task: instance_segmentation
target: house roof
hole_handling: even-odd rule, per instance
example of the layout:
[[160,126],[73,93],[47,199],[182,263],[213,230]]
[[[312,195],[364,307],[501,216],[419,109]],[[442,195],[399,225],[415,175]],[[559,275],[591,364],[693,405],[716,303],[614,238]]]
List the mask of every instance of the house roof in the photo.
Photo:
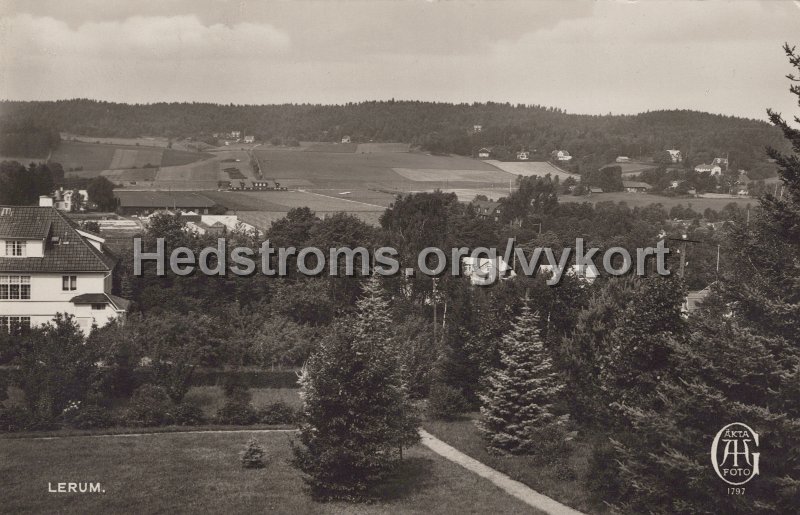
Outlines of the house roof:
[[622,181],[623,183],[623,187],[626,188],[639,188],[650,189],[653,187],[647,183],[638,181]]
[[484,213],[488,212],[491,213],[495,211],[501,204],[498,202],[475,200],[470,203],[477,208],[480,213]]
[[173,192],[167,191],[145,191],[115,190],[114,194],[119,200],[121,207],[162,208],[206,208],[213,207],[215,204],[212,200],[196,192],[182,191]]
[[69,301],[74,304],[101,304],[110,303],[117,311],[126,311],[130,304],[130,301],[114,295],[103,293],[90,293],[76,296]]
[[[11,215],[1,215],[0,219],[11,218],[0,223],[0,238],[25,238],[45,240],[44,257],[0,257],[0,272],[109,272],[116,262],[111,254],[98,249],[78,232],[76,224],[65,215],[53,207],[11,206]],[[58,236],[58,242],[51,241]],[[10,219],[19,220],[18,224]],[[36,229],[31,231],[25,227]]]
[[598,187],[592,187],[588,189],[591,191],[589,192],[596,193],[603,193],[603,189]]

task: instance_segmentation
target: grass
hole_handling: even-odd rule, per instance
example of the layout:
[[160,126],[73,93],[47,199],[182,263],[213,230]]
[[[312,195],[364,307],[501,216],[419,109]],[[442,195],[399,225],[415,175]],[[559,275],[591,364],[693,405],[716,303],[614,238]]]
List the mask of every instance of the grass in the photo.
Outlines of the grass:
[[244,192],[230,191],[209,191],[202,194],[231,210],[258,211],[281,211],[286,212],[295,207],[308,207],[314,211],[327,212],[344,211],[348,212],[365,211],[383,211],[385,207],[378,205],[372,205],[361,201],[349,200],[350,196],[340,196],[330,192],[321,194],[299,191],[248,191]]
[[[243,513],[254,512],[359,514],[364,513],[532,513],[531,509],[486,481],[420,446],[410,449],[397,474],[380,489],[380,500],[372,504],[322,503],[313,501],[306,492],[299,472],[290,465],[291,453],[288,434],[283,433],[228,433],[224,434],[163,434],[138,437],[71,438],[47,440],[3,440],[4,459],[0,463],[0,479],[3,485],[3,511],[10,513],[159,513],[178,512]],[[266,467],[262,469],[242,469],[238,455],[253,435],[266,450]],[[48,482],[99,482],[104,493],[48,493]]]
[[719,211],[728,204],[733,203],[743,207],[749,204],[754,207],[758,204],[758,200],[753,198],[691,198],[669,197],[644,193],[610,192],[599,194],[594,194],[587,196],[559,195],[559,202],[588,202],[594,204],[605,201],[624,202],[630,207],[640,207],[659,203],[668,210],[677,205],[691,206],[693,210],[702,213],[707,207]]
[[[473,458],[527,485],[537,491],[569,506],[587,513],[603,513],[607,511],[601,501],[593,496],[586,487],[589,458],[591,454],[592,442],[581,439],[580,435],[573,443],[571,452],[560,465],[543,463],[531,456],[498,456],[488,453],[483,440],[474,422],[477,413],[470,417],[452,422],[434,421],[426,421],[422,426],[438,438]],[[564,472],[567,468],[572,471],[571,477],[564,477]]]
[[167,149],[163,153],[161,162],[161,166],[167,167],[168,166],[178,166],[188,164],[213,157],[213,154],[207,153],[171,149]]

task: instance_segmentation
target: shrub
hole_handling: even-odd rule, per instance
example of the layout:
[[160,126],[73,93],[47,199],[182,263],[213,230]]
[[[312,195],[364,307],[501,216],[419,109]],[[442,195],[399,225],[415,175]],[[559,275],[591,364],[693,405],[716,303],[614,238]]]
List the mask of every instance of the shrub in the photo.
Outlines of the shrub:
[[89,405],[81,407],[72,413],[71,413],[67,422],[71,427],[78,429],[84,429],[107,428],[114,425],[114,420],[110,412],[105,407],[94,405]]
[[289,405],[282,401],[278,401],[261,408],[258,412],[258,419],[260,423],[276,425],[281,424],[291,424],[295,422],[296,418],[296,411]]
[[243,468],[263,468],[265,465],[263,460],[266,452],[264,450],[255,438],[251,438],[248,442],[245,450],[241,455],[241,460]]
[[469,409],[469,405],[462,392],[458,389],[445,384],[437,384],[432,387],[429,397],[427,410],[428,415],[435,419],[446,420],[455,420],[463,413]]
[[131,398],[129,405],[124,418],[127,423],[136,426],[152,426],[165,425],[173,422],[172,413],[175,406],[164,388],[150,384],[144,384],[136,390]]
[[255,410],[249,402],[243,402],[242,399],[229,399],[218,411],[216,417],[217,422],[221,424],[232,425],[250,425],[256,423],[258,418]]
[[0,407],[0,432],[7,432],[28,431],[58,429],[58,426],[54,419],[34,413],[23,407],[19,406],[13,406],[9,408],[4,408]]
[[201,408],[193,404],[183,402],[175,407],[172,413],[174,422],[175,424],[183,426],[191,426],[202,425],[207,421]]

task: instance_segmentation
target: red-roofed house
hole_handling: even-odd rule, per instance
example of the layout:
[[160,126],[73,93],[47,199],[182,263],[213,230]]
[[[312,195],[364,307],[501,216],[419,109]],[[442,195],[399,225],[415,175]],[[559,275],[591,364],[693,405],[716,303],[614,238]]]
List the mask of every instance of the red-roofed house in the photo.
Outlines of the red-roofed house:
[[101,326],[126,312],[129,301],[111,294],[112,274],[115,261],[104,245],[104,240],[96,235],[82,231],[64,214],[53,207],[11,206],[0,206],[0,330],[9,331],[12,327],[40,325],[51,321],[57,312],[73,315],[83,331],[88,334],[93,324]]

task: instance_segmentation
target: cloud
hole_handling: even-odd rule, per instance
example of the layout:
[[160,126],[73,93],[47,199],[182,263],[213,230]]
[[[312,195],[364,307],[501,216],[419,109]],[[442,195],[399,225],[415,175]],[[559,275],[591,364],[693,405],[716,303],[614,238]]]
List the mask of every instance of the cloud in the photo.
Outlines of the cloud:
[[195,15],[165,16],[134,16],[118,21],[85,22],[73,29],[65,22],[50,17],[20,14],[0,19],[0,55],[4,60],[34,57],[64,57],[70,59],[114,58],[119,60],[148,58],[157,59],[185,59],[190,60],[256,57],[284,52],[290,48],[290,39],[287,33],[269,24],[244,22],[228,25],[219,23],[204,24]]

